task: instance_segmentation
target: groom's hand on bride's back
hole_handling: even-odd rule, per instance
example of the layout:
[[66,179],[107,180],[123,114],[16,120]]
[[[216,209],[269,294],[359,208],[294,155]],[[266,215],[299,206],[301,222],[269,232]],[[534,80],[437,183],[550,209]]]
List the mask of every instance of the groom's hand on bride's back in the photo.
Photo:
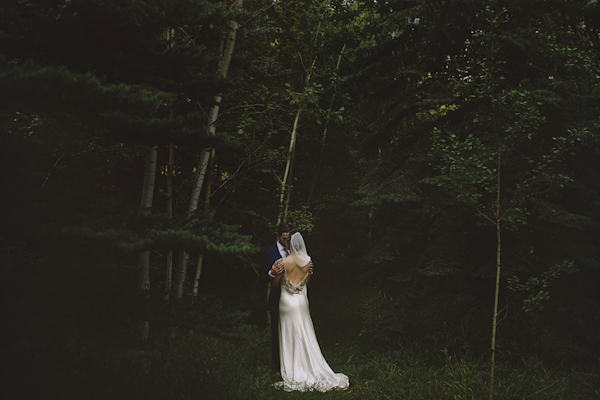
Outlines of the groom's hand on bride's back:
[[273,264],[271,270],[271,274],[273,275],[277,275],[283,272],[284,264],[285,263],[282,262]]

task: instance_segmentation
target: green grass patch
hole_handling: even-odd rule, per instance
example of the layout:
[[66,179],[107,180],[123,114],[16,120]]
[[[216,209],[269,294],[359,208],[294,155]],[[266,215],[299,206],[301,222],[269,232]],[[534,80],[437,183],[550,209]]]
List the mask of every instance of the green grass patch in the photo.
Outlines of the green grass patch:
[[[152,363],[147,373],[140,373],[135,357],[140,354],[132,333],[127,331],[125,319],[113,321],[113,325],[105,325],[110,316],[103,313],[107,305],[94,307],[89,303],[77,302],[78,296],[52,298],[57,289],[36,292],[44,295],[21,301],[27,312],[14,313],[14,348],[4,354],[11,364],[10,385],[6,392],[9,399],[66,399],[89,400],[120,399],[171,400],[200,399],[204,400],[277,399],[413,399],[486,399],[488,391],[489,359],[474,352],[457,353],[447,350],[442,341],[411,341],[400,334],[401,340],[380,340],[371,329],[363,329],[365,322],[360,305],[373,302],[374,296],[369,289],[343,288],[335,291],[317,282],[309,290],[312,317],[322,352],[333,370],[350,376],[351,387],[346,391],[287,393],[272,387],[280,378],[270,367],[270,335],[265,328],[254,327],[244,339],[231,340],[205,334],[180,331],[168,369],[162,369],[160,356],[164,346],[159,326],[151,326],[152,342],[146,349]],[[503,358],[500,353],[496,372],[495,399],[591,400],[600,398],[600,375],[597,370],[589,367],[583,370],[551,369],[535,358]],[[384,314],[371,314],[372,321],[385,318]]]
[[[432,351],[415,346],[411,348],[400,348],[382,352],[372,351],[360,345],[352,346],[322,346],[323,353],[333,370],[347,374],[352,386],[346,391],[286,393],[271,387],[280,377],[269,368],[269,334],[263,330],[254,330],[244,341],[230,341],[200,334],[189,334],[178,340],[171,367],[165,373],[148,378],[146,384],[153,389],[145,393],[153,393],[153,398],[172,399],[255,399],[327,399],[479,399],[486,398],[488,391],[489,366],[487,362],[453,357],[442,350]],[[542,399],[551,400],[593,399],[600,398],[600,375],[570,371],[547,370],[539,361],[530,360],[521,368],[512,368],[502,362],[497,365],[495,399]]]

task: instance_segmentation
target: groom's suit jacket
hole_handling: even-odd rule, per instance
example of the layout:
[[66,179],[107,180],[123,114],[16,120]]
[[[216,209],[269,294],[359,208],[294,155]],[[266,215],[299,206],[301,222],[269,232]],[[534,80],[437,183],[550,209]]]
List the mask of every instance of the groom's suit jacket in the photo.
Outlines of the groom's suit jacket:
[[[265,250],[265,257],[262,268],[261,273],[259,277],[261,281],[268,282],[272,282],[273,278],[270,277],[268,273],[272,266],[274,262],[283,257],[280,255],[277,245],[272,247]],[[279,303],[281,293],[279,285],[276,287],[271,287],[271,289],[267,305],[267,310],[272,311],[278,311]]]

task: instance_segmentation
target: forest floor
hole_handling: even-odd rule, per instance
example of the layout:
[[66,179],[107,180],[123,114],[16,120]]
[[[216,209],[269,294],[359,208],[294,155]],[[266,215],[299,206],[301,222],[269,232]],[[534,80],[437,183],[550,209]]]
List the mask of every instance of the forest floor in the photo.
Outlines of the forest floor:
[[[311,297],[311,310],[317,334],[324,356],[334,371],[348,374],[351,384],[348,390],[327,392],[285,393],[272,387],[280,378],[270,367],[270,337],[265,328],[254,328],[247,337],[237,340],[228,340],[198,333],[187,333],[178,337],[170,367],[165,371],[161,368],[146,374],[139,373],[135,367],[135,354],[127,353],[127,345],[122,338],[123,333],[94,328],[94,332],[74,329],[68,321],[74,317],[72,305],[61,308],[38,306],[43,313],[26,318],[35,334],[22,337],[12,357],[12,389],[8,391],[10,399],[223,399],[441,399],[483,399],[488,397],[489,360],[452,356],[445,350],[402,345],[374,348],[369,339],[364,337],[356,308],[357,293],[348,289],[342,296],[339,291],[321,291]],[[599,372],[549,369],[537,360],[524,360],[520,367],[499,361],[496,371],[495,400],[538,399],[591,400],[600,398],[600,376]]]
[[[450,356],[445,349],[429,349],[417,346],[379,348],[375,351],[369,339],[363,337],[355,308],[357,292],[350,291],[343,296],[326,291],[311,297],[311,311],[318,339],[324,355],[333,370],[348,375],[351,383],[349,390],[323,393],[284,393],[271,386],[281,378],[270,369],[270,334],[259,328],[242,341],[228,341],[204,335],[192,334],[182,338],[178,344],[172,368],[163,379],[163,398],[210,399],[433,399],[488,399],[489,363],[488,358],[477,360]],[[539,399],[590,400],[600,398],[600,375],[596,373],[547,369],[537,360],[528,360],[518,367],[499,362],[496,370],[495,399]],[[175,392],[181,392],[180,397],[174,396]]]

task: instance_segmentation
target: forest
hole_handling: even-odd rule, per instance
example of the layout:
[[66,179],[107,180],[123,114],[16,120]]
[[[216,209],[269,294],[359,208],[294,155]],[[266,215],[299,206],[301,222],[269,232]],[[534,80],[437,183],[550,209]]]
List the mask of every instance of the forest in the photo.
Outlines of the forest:
[[[600,4],[595,0],[8,0],[0,6],[0,100],[1,164],[0,283],[6,399],[519,399],[600,399]],[[319,344],[332,370],[348,375],[350,388],[325,392],[284,392],[273,386],[281,377],[271,367],[267,285],[259,281],[266,249],[276,244],[278,224],[284,220],[302,233],[315,268],[309,286],[310,310]]]

